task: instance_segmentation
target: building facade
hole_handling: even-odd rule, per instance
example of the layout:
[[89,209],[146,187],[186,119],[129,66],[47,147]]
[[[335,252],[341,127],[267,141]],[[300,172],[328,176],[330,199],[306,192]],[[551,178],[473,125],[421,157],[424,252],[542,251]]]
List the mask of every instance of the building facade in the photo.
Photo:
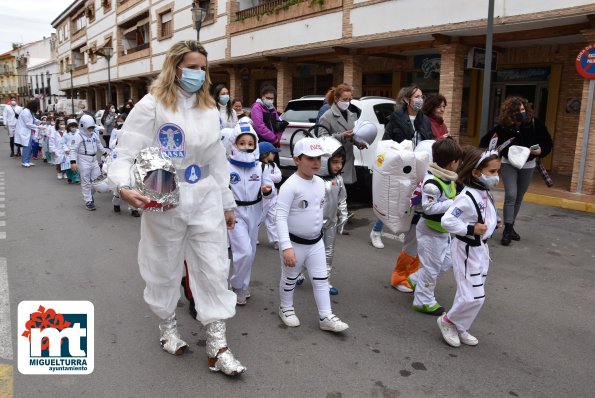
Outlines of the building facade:
[[[228,84],[232,97],[243,99],[245,107],[254,102],[263,84],[273,84],[278,89],[277,106],[282,109],[289,100],[307,94],[323,94],[333,85],[343,82],[353,84],[356,96],[375,95],[394,97],[401,87],[417,83],[426,93],[439,92],[447,98],[448,104],[445,119],[450,131],[464,144],[478,144],[482,88],[487,2],[459,0],[448,1],[428,0],[421,5],[415,0],[239,0],[201,0],[196,3],[207,11],[199,38],[209,53],[212,82]],[[587,102],[587,83],[575,70],[575,58],[580,50],[595,40],[595,4],[590,0],[532,1],[495,0],[493,69],[489,118],[492,124],[497,118],[499,106],[508,95],[520,95],[532,102],[537,116],[545,122],[554,139],[554,150],[543,163],[554,173],[571,179],[570,191],[576,189]],[[153,78],[159,73],[167,49],[176,41],[196,38],[191,12],[192,1],[142,0],[79,0],[63,11],[52,24],[57,32],[60,87],[76,98],[87,99],[90,109],[101,109],[110,101],[120,105],[128,98],[140,99]],[[595,195],[595,157],[587,160],[583,191]],[[101,55],[103,46],[114,48],[109,63],[111,98],[108,98],[108,61]],[[589,153],[595,153],[594,139],[589,142]]]

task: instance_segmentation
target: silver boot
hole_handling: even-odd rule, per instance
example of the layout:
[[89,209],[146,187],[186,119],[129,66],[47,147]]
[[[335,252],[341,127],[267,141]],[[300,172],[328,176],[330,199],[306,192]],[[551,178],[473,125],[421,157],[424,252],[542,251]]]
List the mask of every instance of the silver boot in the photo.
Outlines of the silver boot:
[[182,355],[189,345],[186,342],[182,340],[177,328],[177,324],[175,316],[175,313],[169,317],[165,319],[160,322],[159,327],[161,333],[160,342],[164,350],[171,354],[176,355]]
[[[209,370],[213,372],[217,372],[221,371],[227,375],[233,376],[245,372],[246,368],[237,360],[227,346],[226,335],[226,325],[224,321],[219,320],[211,323],[206,326],[207,341],[206,342],[206,349],[208,357]],[[225,348],[225,351],[221,352],[219,351]]]

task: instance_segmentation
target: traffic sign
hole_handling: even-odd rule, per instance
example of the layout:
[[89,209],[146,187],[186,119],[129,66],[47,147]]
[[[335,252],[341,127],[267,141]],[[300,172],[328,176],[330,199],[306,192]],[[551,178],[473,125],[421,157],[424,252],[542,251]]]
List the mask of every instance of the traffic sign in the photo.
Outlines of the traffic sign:
[[577,70],[580,75],[587,79],[595,79],[595,44],[591,44],[580,51],[577,56],[575,64]]

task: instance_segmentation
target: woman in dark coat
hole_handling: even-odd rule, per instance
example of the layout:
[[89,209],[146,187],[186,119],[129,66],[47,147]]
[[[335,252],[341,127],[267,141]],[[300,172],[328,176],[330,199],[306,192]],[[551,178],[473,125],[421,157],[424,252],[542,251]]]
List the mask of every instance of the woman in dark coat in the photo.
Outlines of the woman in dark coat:
[[[520,236],[514,229],[514,223],[520,209],[523,198],[531,182],[537,159],[545,157],[551,152],[553,144],[550,134],[542,121],[534,117],[532,107],[526,99],[519,97],[510,97],[505,100],[501,107],[498,124],[486,135],[481,139],[480,146],[484,148],[488,147],[492,138],[497,133],[498,145],[512,138],[511,144],[502,150],[501,155],[502,164],[501,171],[505,192],[505,198],[503,211],[505,227],[503,233],[501,243],[507,247],[513,240],[520,241]],[[524,146],[530,149],[530,156],[521,169],[512,166],[508,160],[508,152],[510,145]]]

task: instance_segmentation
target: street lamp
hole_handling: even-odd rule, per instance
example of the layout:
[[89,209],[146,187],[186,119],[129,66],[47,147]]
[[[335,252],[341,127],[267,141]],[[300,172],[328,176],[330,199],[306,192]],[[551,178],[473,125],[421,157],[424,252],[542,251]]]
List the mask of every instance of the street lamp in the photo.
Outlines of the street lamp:
[[46,71],[47,88],[47,92],[44,92],[44,95],[48,94],[47,95],[48,99],[47,104],[48,111],[49,109],[49,105],[51,102],[51,87],[50,83],[51,79],[51,75],[49,71]]
[[191,8],[193,23],[194,21],[195,28],[197,32],[197,41],[199,41],[199,36],[202,23],[206,17],[206,10],[203,8],[199,7],[197,3],[193,1],[193,7]]
[[72,114],[74,114],[75,113],[74,108],[74,101],[73,82],[73,72],[75,68],[75,64],[71,63],[67,64],[67,70],[70,74],[71,90],[71,102]]
[[105,46],[100,49],[96,51],[96,54],[103,56],[107,61],[108,67],[108,104],[112,102],[111,87],[110,65],[110,60],[113,55],[113,48],[110,46]]

